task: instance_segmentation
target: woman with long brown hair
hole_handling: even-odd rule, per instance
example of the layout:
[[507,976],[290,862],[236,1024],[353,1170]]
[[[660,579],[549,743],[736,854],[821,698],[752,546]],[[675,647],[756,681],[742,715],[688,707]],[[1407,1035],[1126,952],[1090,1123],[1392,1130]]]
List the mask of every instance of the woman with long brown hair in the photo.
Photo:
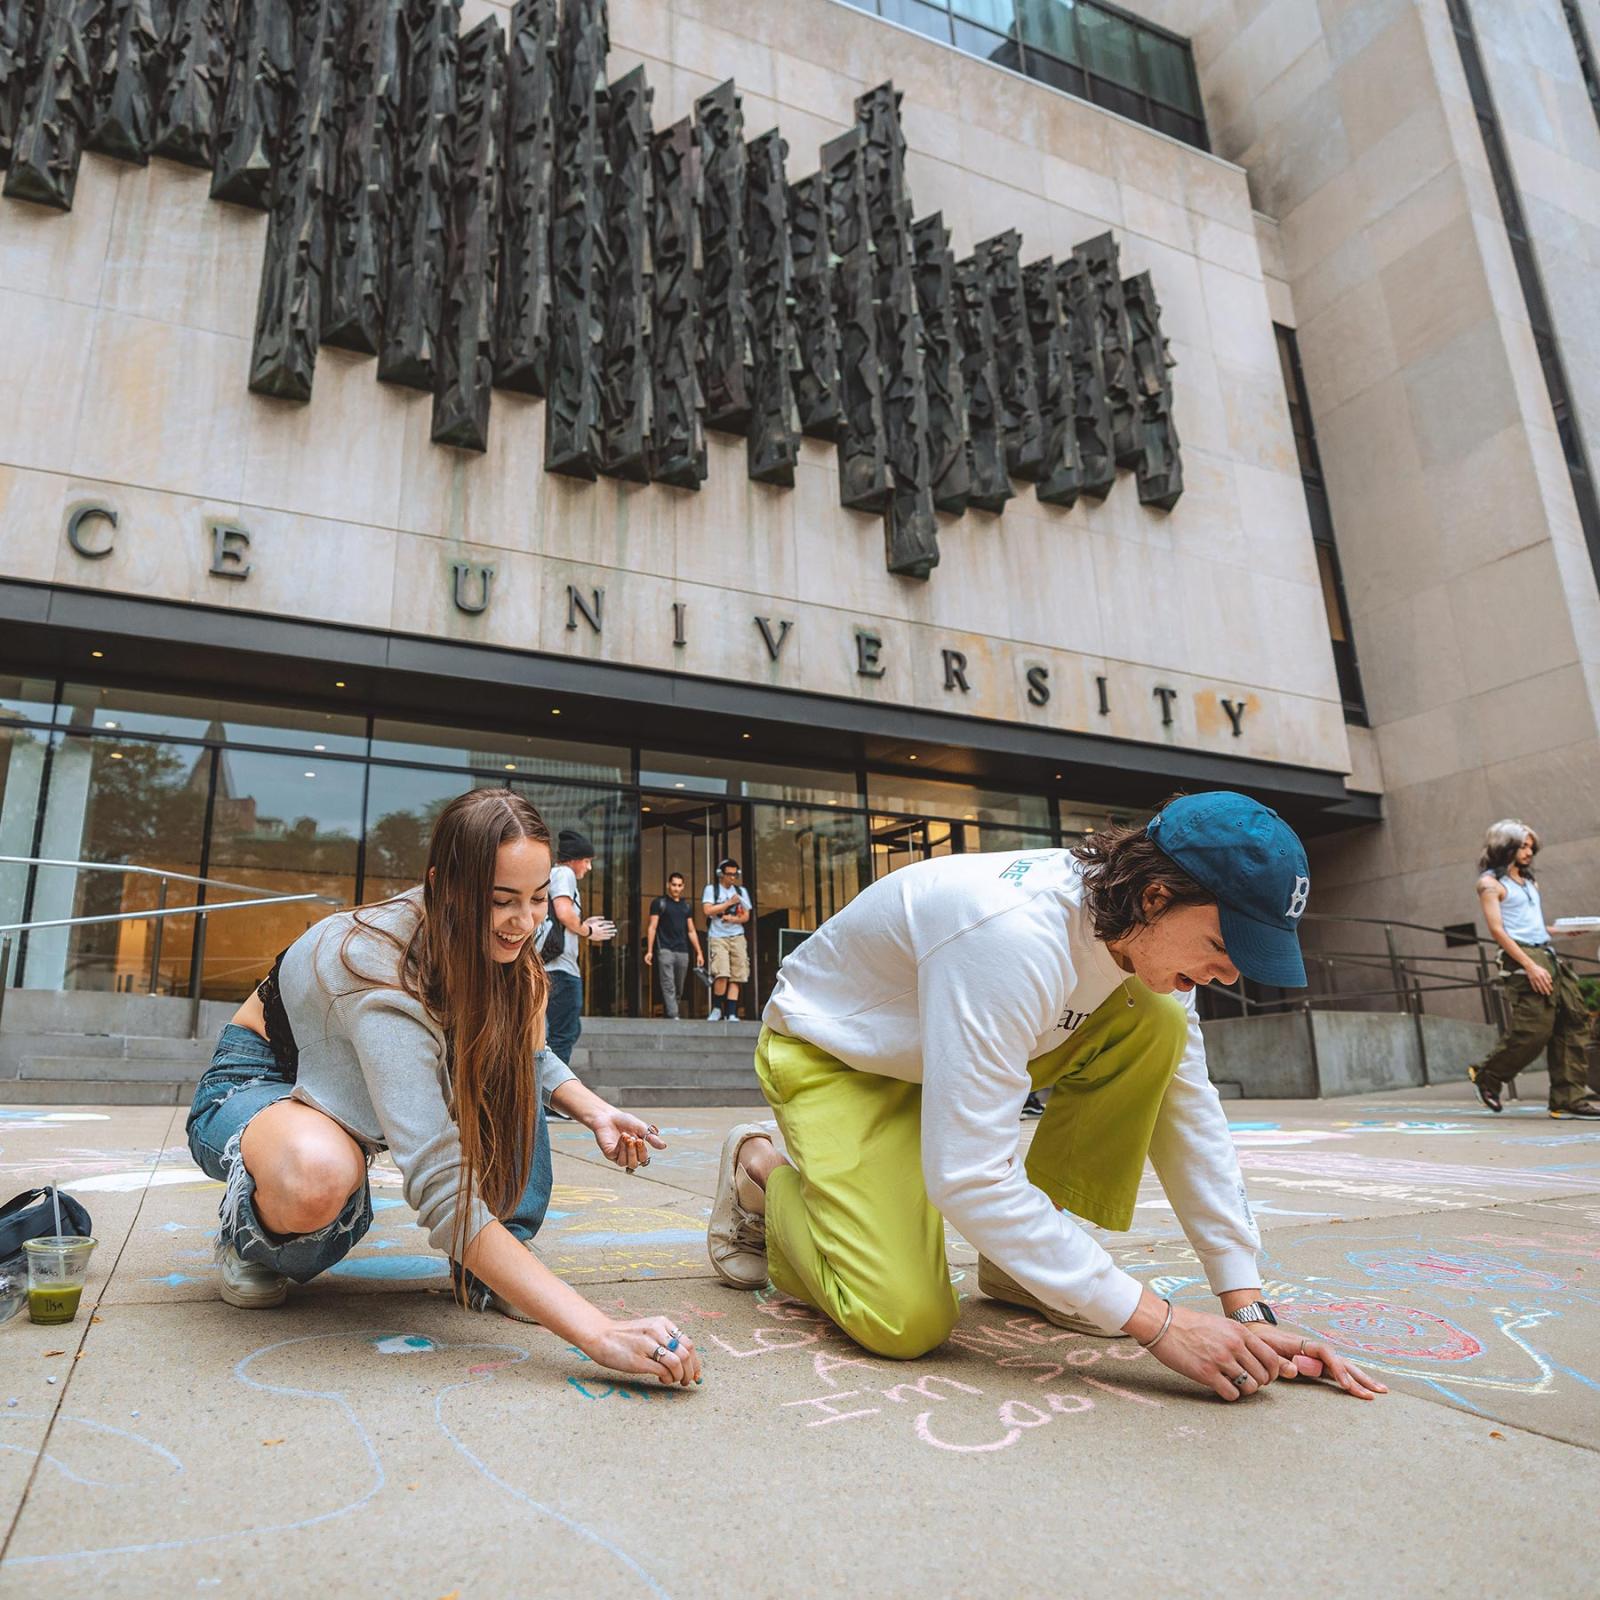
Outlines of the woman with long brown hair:
[[631,1172],[666,1144],[655,1128],[593,1095],[543,1044],[547,981],[532,938],[547,916],[552,839],[536,809],[512,790],[480,788],[457,797],[440,814],[432,832],[424,884],[409,893],[324,919],[292,944],[222,1032],[211,1066],[198,1087],[188,1121],[190,1151],[203,1170],[225,1184],[218,1241],[224,1301],[248,1309],[282,1304],[291,1279],[302,1284],[341,1260],[372,1224],[367,1168],[374,1154],[388,1148],[401,1172],[405,1197],[436,1247],[449,1252],[462,1299],[544,1327],[604,1366],[680,1384],[700,1381],[700,1361],[690,1339],[663,1317],[615,1322],[551,1273],[530,1250],[548,1205],[552,1180],[544,1100],[591,1128],[605,1157]]

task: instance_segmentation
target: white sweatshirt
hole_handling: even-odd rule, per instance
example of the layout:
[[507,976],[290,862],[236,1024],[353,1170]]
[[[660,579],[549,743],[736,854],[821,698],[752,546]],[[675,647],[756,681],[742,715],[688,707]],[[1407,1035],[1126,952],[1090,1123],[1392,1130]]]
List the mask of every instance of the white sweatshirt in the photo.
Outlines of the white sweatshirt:
[[[1103,1247],[1027,1179],[1019,1152],[1019,1111],[1031,1084],[1026,1064],[1056,1048],[1128,978],[1093,934],[1077,860],[1066,849],[944,857],[898,870],[862,892],[785,960],[763,1018],[768,1027],[822,1048],[854,1069],[923,1084],[921,1152],[930,1200],[973,1246],[1051,1306],[1089,1317],[1107,1330],[1122,1328],[1140,1300],[1140,1282],[1116,1267]],[[1149,1157],[1215,1293],[1259,1286],[1256,1233],[1221,1101],[1208,1078],[1193,993],[1175,996],[1189,1011],[1189,1041],[1156,1120]]]

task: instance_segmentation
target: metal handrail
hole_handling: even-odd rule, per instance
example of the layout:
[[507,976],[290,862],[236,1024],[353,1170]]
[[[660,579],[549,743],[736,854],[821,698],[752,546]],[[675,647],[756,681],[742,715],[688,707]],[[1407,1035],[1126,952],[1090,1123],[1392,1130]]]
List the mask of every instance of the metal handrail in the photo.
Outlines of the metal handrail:
[[[1322,971],[1325,991],[1270,999],[1251,999],[1243,978],[1221,990],[1239,1004],[1239,1015],[1301,1013],[1310,1029],[1314,1010],[1386,1001],[1412,1019],[1425,1072],[1428,1046],[1423,1026],[1424,998],[1426,994],[1478,991],[1486,1023],[1506,1027],[1509,1018],[1499,970],[1491,966],[1488,954],[1499,956],[1503,947],[1473,930],[1471,935],[1441,927],[1381,918],[1307,912],[1303,920],[1329,924],[1363,925],[1383,929],[1385,949],[1364,952],[1313,950],[1304,952],[1308,969]],[[1472,953],[1408,955],[1400,950],[1397,930],[1426,934],[1469,949]],[[1336,970],[1345,966],[1364,973],[1387,970],[1392,976],[1392,987],[1341,991],[1334,984]],[[1600,959],[1562,950],[1559,957],[1568,967],[1600,970]],[[1458,977],[1458,971],[1438,971],[1440,967],[1476,967],[1476,978]]]
[[240,901],[198,904],[178,907],[79,917],[43,920],[0,926],[0,935],[26,932],[45,928],[86,926],[145,920],[155,920],[188,915],[204,916],[217,912],[273,905],[319,901],[336,906],[343,903],[329,897],[310,892],[300,894],[276,896]]
[[[277,894],[260,886],[130,864],[0,855],[0,865],[19,865],[129,874],[158,878],[160,887],[157,906],[148,909],[0,925],[0,1021],[10,977],[12,948],[20,936],[36,930],[147,921],[156,924],[151,944],[149,993],[156,994],[165,919],[193,915],[196,921],[190,960],[190,1037],[198,1037],[207,918],[214,913],[316,901],[338,909],[344,903],[336,898],[309,891],[297,894]],[[241,891],[252,899],[167,907],[166,902],[169,881]]]
[[[77,870],[100,871],[152,876],[165,880],[226,888],[253,894],[268,895],[271,891],[255,886],[216,878],[191,875],[133,864],[78,861],[50,858],[26,857],[0,854],[0,864],[14,864],[71,868]],[[329,901],[338,905],[343,902]]]

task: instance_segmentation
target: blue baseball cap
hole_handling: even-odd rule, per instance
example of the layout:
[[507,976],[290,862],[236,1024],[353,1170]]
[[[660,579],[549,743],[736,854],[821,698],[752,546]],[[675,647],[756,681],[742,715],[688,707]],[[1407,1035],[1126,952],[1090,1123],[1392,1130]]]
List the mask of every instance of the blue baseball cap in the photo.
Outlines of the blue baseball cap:
[[1187,874],[1216,897],[1222,935],[1229,958],[1246,978],[1276,987],[1305,987],[1307,980],[1298,938],[1299,922],[1309,899],[1310,879],[1306,853],[1298,836],[1273,810],[1246,796],[1232,791],[1218,791],[1175,798],[1147,824],[1147,836]]

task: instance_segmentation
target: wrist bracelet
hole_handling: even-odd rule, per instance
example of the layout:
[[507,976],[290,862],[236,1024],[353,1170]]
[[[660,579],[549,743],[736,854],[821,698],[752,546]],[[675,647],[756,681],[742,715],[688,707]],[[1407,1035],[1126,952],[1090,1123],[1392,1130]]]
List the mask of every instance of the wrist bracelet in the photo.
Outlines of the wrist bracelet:
[[1163,1299],[1166,1306],[1166,1316],[1161,1328],[1152,1340],[1148,1342],[1139,1342],[1141,1348],[1147,1351],[1152,1350],[1169,1331],[1173,1318],[1173,1306],[1170,1299]]

